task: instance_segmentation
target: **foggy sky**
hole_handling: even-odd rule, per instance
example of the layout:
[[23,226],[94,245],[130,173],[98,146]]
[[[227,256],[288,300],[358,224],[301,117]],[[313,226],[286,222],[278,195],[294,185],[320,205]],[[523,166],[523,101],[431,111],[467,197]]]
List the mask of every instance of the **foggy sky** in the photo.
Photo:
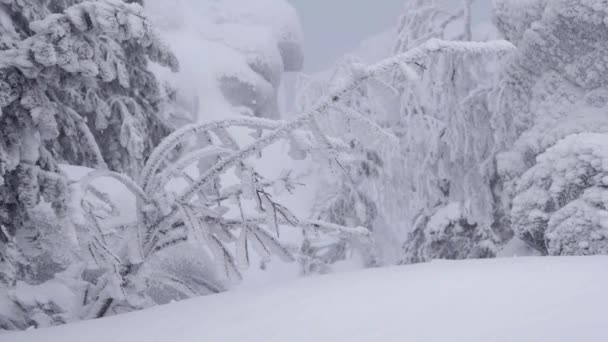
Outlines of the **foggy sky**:
[[[305,36],[305,49],[306,55],[305,70],[309,72],[321,70],[331,66],[335,60],[356,48],[363,39],[385,30],[396,24],[405,0],[287,0],[295,6],[300,16]],[[491,7],[491,0],[477,0],[474,17],[478,21],[488,20]],[[459,0],[448,0],[453,3]]]

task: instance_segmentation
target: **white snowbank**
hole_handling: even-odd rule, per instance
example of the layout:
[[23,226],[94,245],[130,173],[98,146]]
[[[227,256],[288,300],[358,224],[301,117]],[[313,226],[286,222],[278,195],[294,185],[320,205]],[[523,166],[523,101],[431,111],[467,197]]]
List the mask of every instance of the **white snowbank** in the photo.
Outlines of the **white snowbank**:
[[439,262],[318,277],[256,290],[239,291],[205,297],[116,317],[55,328],[0,336],[1,342],[108,342],[146,341],[151,342],[198,342],[202,341],[249,342],[347,341],[352,342],[411,341],[599,341],[605,338],[605,309],[608,305],[608,257],[553,257],[500,259],[479,261]]

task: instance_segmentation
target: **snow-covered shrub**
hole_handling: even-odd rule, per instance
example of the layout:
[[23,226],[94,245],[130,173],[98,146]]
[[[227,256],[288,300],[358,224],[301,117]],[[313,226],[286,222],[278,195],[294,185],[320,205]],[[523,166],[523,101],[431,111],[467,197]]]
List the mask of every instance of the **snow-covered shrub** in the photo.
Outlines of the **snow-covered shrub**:
[[[90,252],[90,262],[95,263],[101,272],[85,299],[86,317],[98,317],[201,294],[219,291],[242,278],[241,269],[248,266],[256,254],[263,261],[275,255],[286,261],[294,261],[293,249],[279,241],[280,231],[287,226],[312,232],[333,235],[337,238],[347,236],[367,240],[367,230],[363,228],[350,228],[322,222],[298,219],[287,207],[275,201],[273,194],[281,188],[291,190],[297,185],[288,173],[276,180],[264,179],[248,160],[257,156],[268,146],[291,135],[307,135],[299,130],[312,122],[315,110],[297,120],[288,123],[256,118],[242,118],[185,126],[169,136],[155,149],[138,180],[132,180],[125,175],[108,171],[95,171],[77,184],[81,189],[81,203],[84,219],[77,223],[79,228],[81,249]],[[102,190],[93,185],[95,179],[110,177],[122,183],[134,197],[135,221],[109,228],[98,212],[104,208],[111,213],[112,204]],[[184,243],[191,244],[204,261],[208,253],[213,263],[194,263],[176,254],[173,248]],[[241,148],[233,134],[240,129],[252,130],[253,136],[262,136],[250,144]],[[315,149],[304,139],[292,147],[305,153]],[[210,144],[202,147],[192,138],[200,135],[208,137]],[[177,148],[191,151],[177,159],[171,159]],[[215,266],[221,271],[221,277],[215,276]],[[331,153],[321,139],[318,144]],[[197,274],[193,270],[201,266]]]
[[224,291],[227,287],[223,278],[218,274],[216,265],[207,251],[193,244],[182,244],[165,249],[156,255],[144,266],[145,268],[142,272],[150,272],[145,276],[150,281],[148,294],[156,304],[164,304],[176,300],[181,300],[203,295],[216,293]]
[[[608,8],[605,3],[576,0],[544,1],[501,1],[497,3],[495,21],[505,36],[518,46],[517,52],[510,56],[501,72],[500,80],[493,90],[491,105],[496,138],[502,146],[496,159],[498,171],[505,190],[504,203],[505,210],[511,210],[512,229],[529,244],[544,254],[589,254],[600,251],[602,247],[580,248],[578,242],[585,246],[590,239],[582,236],[594,230],[586,220],[590,203],[599,203],[594,190],[587,189],[590,185],[568,178],[571,185],[552,185],[554,181],[560,182],[560,174],[541,176],[549,183],[532,185],[533,171],[540,177],[543,168],[557,168],[561,166],[547,165],[548,158],[562,166],[560,158],[571,161],[573,169],[587,163],[581,160],[575,162],[576,155],[584,154],[567,148],[562,140],[572,141],[577,134],[586,132],[605,133],[608,129],[606,116],[607,92],[606,74],[608,65],[601,56],[606,54],[605,43],[608,39],[608,27],[601,19]],[[582,233],[565,233],[579,219]],[[563,191],[561,200],[545,186],[555,187],[555,191]],[[588,172],[601,172],[601,168],[594,166]],[[554,216],[556,226],[548,227]],[[531,191],[538,191],[539,198],[535,198]],[[562,186],[571,188],[556,190]],[[554,230],[559,233],[548,233]]]
[[586,189],[580,198],[567,205],[553,215],[548,225],[546,240],[547,249],[551,255],[593,255],[608,254],[608,230],[605,223],[608,216],[607,205],[608,196],[605,186]]
[[410,233],[408,239],[403,247],[405,257],[401,262],[405,264],[427,262],[436,259],[449,259],[453,260],[468,259],[490,258],[495,257],[497,248],[495,235],[489,227],[481,227],[476,223],[470,223],[463,206],[461,203],[450,203],[438,209],[431,217],[426,216],[417,218],[415,229]]
[[539,156],[536,164],[521,177],[518,184],[511,214],[513,228],[520,238],[541,252],[552,255],[570,255],[603,254],[608,252],[608,245],[605,238],[606,231],[603,223],[606,213],[605,201],[608,172],[606,162],[608,155],[607,134],[583,133],[568,136]]
[[42,327],[67,323],[73,321],[75,317],[74,313],[78,311],[85,293],[87,283],[81,279],[80,274],[83,270],[82,265],[75,264],[64,270],[57,273],[49,280],[39,284],[31,285],[24,281],[18,281],[13,288],[8,291],[8,296],[14,305],[13,312],[11,316],[12,320],[17,322],[21,321],[21,329],[32,326],[37,327]]

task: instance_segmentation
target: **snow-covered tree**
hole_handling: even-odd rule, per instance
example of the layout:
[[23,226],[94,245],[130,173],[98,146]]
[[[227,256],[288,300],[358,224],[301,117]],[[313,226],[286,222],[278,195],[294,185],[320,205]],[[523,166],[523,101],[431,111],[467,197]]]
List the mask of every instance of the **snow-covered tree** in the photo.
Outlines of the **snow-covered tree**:
[[65,185],[57,174],[56,162],[66,161],[70,163],[105,168],[107,164],[113,169],[129,172],[137,172],[151,148],[169,130],[160,120],[158,113],[159,100],[157,86],[154,77],[146,68],[149,59],[162,64],[177,67],[174,58],[159,41],[139,6],[118,1],[83,2],[65,9],[63,2],[25,2],[17,1],[4,5],[16,23],[29,26],[15,28],[16,32],[29,35],[13,41],[2,53],[2,130],[0,179],[4,180],[3,211],[8,211],[13,222],[3,220],[3,224],[13,227],[18,226],[25,207],[32,207],[37,204],[39,190],[59,210],[65,201]]
[[[357,113],[357,116],[331,115],[319,118],[324,131],[333,136],[341,136],[351,149],[348,157],[324,171],[317,200],[315,215],[334,222],[354,221],[367,223],[374,233],[378,245],[375,253],[366,253],[371,259],[365,260],[366,265],[400,260],[397,251],[399,238],[398,227],[403,221],[403,193],[406,186],[402,173],[403,153],[398,136],[402,133],[399,104],[401,94],[417,86],[419,75],[415,69],[423,66],[414,61],[395,74],[393,79],[390,74],[359,87],[342,98],[343,107],[335,112]],[[394,53],[403,53],[425,43],[432,38],[446,38],[449,26],[462,19],[462,13],[452,13],[436,1],[407,1],[395,33],[387,44],[395,44],[385,49]],[[342,59],[334,69],[321,75],[301,79],[297,103],[299,111],[314,102],[359,72],[363,59],[353,54]],[[327,244],[320,241],[324,255],[334,255],[337,253],[327,253]],[[333,245],[336,250],[344,250],[345,241]],[[378,142],[378,132],[385,134],[383,141]],[[370,122],[375,131],[370,130]],[[376,260],[377,256],[384,260]]]
[[[563,138],[571,142],[574,138],[569,136],[586,132],[605,133],[607,126],[605,114],[607,89],[606,76],[607,65],[600,56],[605,54],[605,43],[608,38],[608,27],[599,19],[607,8],[605,4],[576,0],[554,1],[498,1],[495,21],[505,36],[518,46],[517,51],[506,62],[493,95],[492,109],[496,138],[506,151],[497,156],[498,170],[505,187],[507,211],[514,196],[511,218],[514,230],[533,247],[546,254],[585,254],[602,249],[577,248],[576,238],[570,236],[570,242],[566,243],[562,234],[547,233],[547,225],[554,212],[566,205],[569,214],[559,214],[552,229],[562,230],[580,216],[581,230],[587,232],[583,211],[590,214],[589,203],[598,203],[592,186],[576,181],[576,176],[566,177],[572,184],[552,185],[554,180],[559,183],[559,172],[553,177],[544,177],[548,184],[532,186],[535,172],[540,178],[541,170],[548,167],[560,169],[560,165],[546,165],[549,159],[559,163],[575,159],[586,152],[575,151],[564,145]],[[577,191],[563,190],[568,193],[566,202],[550,200],[548,187],[576,187]],[[549,201],[555,207],[539,207],[533,210],[526,203]],[[539,198],[533,200],[528,189],[537,188],[545,189],[538,192]],[[570,163],[573,168],[584,164],[583,159]],[[550,241],[548,236],[559,236],[559,242]],[[537,222],[529,227],[522,227],[523,222]],[[578,143],[588,145],[582,137]]]
[[[404,232],[413,231],[404,246],[407,262],[440,258],[441,254],[460,249],[463,255],[451,257],[466,257],[470,249],[463,246],[463,240],[493,254],[494,248],[485,249],[491,244],[502,245],[513,235],[512,228],[521,238],[530,228],[529,205],[513,206],[524,198],[535,203],[523,182],[523,175],[540,162],[536,158],[569,135],[587,132],[606,133],[606,109],[605,63],[600,56],[605,54],[606,26],[602,20],[605,4],[576,0],[545,1],[541,0],[517,1],[496,1],[494,22],[504,37],[517,46],[473,55],[447,52],[423,56],[406,65],[407,71],[382,79],[384,85],[375,88],[374,93],[359,92],[354,107],[400,140],[400,150],[375,150],[383,162],[381,182],[374,187],[382,191],[370,201],[391,226],[407,224]],[[465,1],[463,11],[443,6],[442,2],[409,1],[401,20],[396,47],[397,52],[414,48],[434,37],[446,39],[471,39],[470,1]],[[591,239],[582,235],[600,228],[591,228],[567,237],[565,231],[577,224],[586,225],[602,216],[599,191],[582,185],[580,192],[554,220],[558,234],[546,232],[546,227],[533,237],[523,238],[543,253],[584,254],[598,253],[603,248],[590,243]],[[327,92],[321,81],[311,80],[303,97],[305,103]],[[461,209],[457,218],[443,225],[427,226],[456,203]],[[390,95],[391,91],[400,97],[400,109],[390,112],[394,102]],[[554,164],[560,159],[575,158],[576,153],[570,152],[553,159]],[[442,248],[451,235],[455,240],[454,248]],[[339,187],[348,182],[336,182],[331,176],[326,183]],[[593,219],[586,216],[594,205],[599,208]],[[548,224],[551,215],[544,217]],[[349,127],[348,123],[335,126]]]
[[[150,61],[176,69],[177,61],[160,40],[139,4],[114,0],[97,1],[3,1],[1,5],[3,34],[0,55],[0,224],[2,230],[2,261],[8,272],[3,274],[3,285],[11,288],[22,282],[42,286],[80,260],[69,214],[70,194],[67,181],[57,164],[64,162],[104,169],[109,168],[132,174],[139,172],[152,147],[172,129],[164,123],[160,112],[163,104],[155,77],[147,68]],[[24,326],[44,324],[42,319],[29,322]],[[55,315],[61,308],[47,310],[49,315]]]
[[[483,52],[446,48],[418,56],[401,65],[398,73],[388,75],[355,90],[353,98],[343,97],[345,106],[361,114],[358,120],[351,119],[332,125],[323,121],[323,129],[331,131],[345,130],[365,149],[370,149],[380,162],[380,176],[362,181],[365,196],[353,197],[343,190],[333,192],[345,194],[345,200],[337,203],[350,203],[349,208],[366,207],[376,208],[385,228],[373,227],[374,233],[381,231],[385,234],[400,233],[402,238],[416,228],[424,232],[421,222],[429,222],[439,209],[451,203],[463,203],[462,215],[468,215],[462,220],[477,230],[468,236],[470,245],[479,243],[479,249],[485,249],[491,243],[503,242],[510,237],[509,229],[500,222],[504,214],[495,203],[499,186],[493,160],[496,152],[489,106],[489,96],[499,60],[515,48],[507,43],[471,43],[471,46],[484,46]],[[468,29],[465,11],[453,11],[434,2],[409,2],[403,18],[396,50],[415,51],[421,46],[428,46],[428,38],[449,36],[448,26]],[[326,92],[318,81],[308,81],[302,102],[310,101],[316,95]],[[385,136],[384,144],[378,144],[378,133],[369,138],[370,126],[360,125],[361,117],[368,119]],[[343,181],[338,182],[334,179],[326,182],[339,189],[340,184],[349,184],[348,173],[344,173]],[[386,250],[401,239],[394,235],[382,248]],[[351,74],[357,74],[357,60],[350,62]],[[454,250],[463,239],[454,234]],[[357,217],[356,210],[352,209],[342,214]],[[327,197],[320,196],[319,206],[323,207]],[[407,253],[412,250],[408,244],[417,242],[409,241],[404,247]],[[337,68],[335,74],[346,68],[344,63]],[[448,243],[451,229],[442,238]],[[367,165],[355,158],[353,165]],[[453,38],[462,38],[470,35],[464,33]],[[490,256],[496,251],[494,247],[491,252],[483,255]],[[434,257],[441,257],[439,249]],[[323,187],[324,194],[329,188]]]
[[[419,173],[406,177],[419,183],[414,194],[423,194],[423,199],[414,196],[412,204],[425,203],[424,198],[436,198],[430,202],[432,211],[420,214],[421,222],[431,221],[436,203],[440,209],[449,202],[464,202],[468,209],[467,221],[491,227],[501,243],[509,238],[511,229],[541,253],[588,254],[600,251],[602,247],[581,248],[590,244],[588,238],[569,236],[563,231],[571,228],[575,219],[580,219],[598,199],[595,190],[589,189],[591,194],[568,206],[568,212],[557,216],[555,223],[561,233],[544,232],[551,215],[539,219],[544,215],[524,203],[538,201],[543,203],[545,197],[536,200],[529,190],[530,177],[526,170],[537,170],[538,157],[568,135],[585,132],[605,132],[605,64],[600,57],[607,36],[605,24],[598,19],[606,6],[582,1],[496,1],[495,23],[504,36],[518,47],[502,61],[480,60],[461,63],[452,56],[445,61],[421,63],[425,68],[422,80],[434,73],[443,80],[431,77],[421,91],[405,98],[404,107],[411,112],[410,118],[423,117],[417,113],[431,114],[434,121],[429,123],[425,120],[422,125],[409,120],[403,131],[420,132],[426,126],[439,133],[438,144],[429,143],[429,134],[420,134],[418,143],[414,140],[407,144],[415,154],[422,150],[421,159],[409,161],[409,165],[426,165],[421,167],[403,169]],[[438,85],[450,85],[442,89],[435,98],[432,89]],[[565,151],[554,163],[561,159],[576,158],[574,151],[569,158]],[[419,104],[429,93],[432,105]],[[451,88],[463,73],[473,73]],[[435,193],[423,191],[431,184],[436,187]],[[537,220],[544,229],[535,229],[531,222]],[[406,244],[406,249],[418,249],[417,243]],[[586,186],[581,185],[581,192],[573,195],[582,195]]]
[[92,2],[72,1],[27,2],[15,1],[5,6],[14,21],[27,27],[17,27],[16,31],[27,35],[16,41],[16,47],[5,52],[7,72],[20,72],[21,79],[12,81],[20,84],[20,93],[18,98],[5,104],[19,106],[8,111],[29,111],[40,129],[41,138],[46,148],[56,159],[70,163],[97,167],[106,163],[111,169],[136,174],[141,168],[147,153],[171,130],[163,123],[159,110],[161,103],[158,83],[147,67],[150,60],[176,70],[177,62],[158,37],[139,5],[115,1]]
[[[497,244],[510,238],[509,229],[502,222],[503,210],[495,203],[501,189],[493,162],[496,150],[489,104],[497,70],[504,56],[514,49],[507,44],[501,49],[490,50],[482,54],[453,53],[448,51],[423,57],[408,67],[412,70],[411,80],[398,74],[393,80],[399,96],[399,105],[391,128],[399,138],[401,148],[393,158],[388,156],[391,178],[385,187],[387,200],[381,205],[393,215],[389,221],[406,226],[401,230],[408,234],[404,247],[404,260],[426,261],[425,257],[438,258],[456,258],[476,257],[466,247],[457,255],[451,252],[462,247],[462,237],[446,223],[440,244],[450,245],[450,235],[455,245],[433,249],[440,245],[429,238],[438,229],[426,225],[456,202],[467,210],[460,210],[462,220],[471,232],[467,238],[470,245],[479,244],[479,249],[486,249],[488,240]],[[447,5],[439,1],[410,1],[401,19],[396,50],[411,49],[431,38],[462,40],[472,40],[470,1]]]

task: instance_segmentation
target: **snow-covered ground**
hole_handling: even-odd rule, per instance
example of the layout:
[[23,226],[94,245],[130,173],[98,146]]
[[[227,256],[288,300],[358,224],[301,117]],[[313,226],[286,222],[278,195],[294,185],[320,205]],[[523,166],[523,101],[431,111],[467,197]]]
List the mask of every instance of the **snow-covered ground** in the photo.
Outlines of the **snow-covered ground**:
[[451,262],[438,261],[427,264],[379,269],[317,277],[258,289],[249,289],[205,297],[125,315],[49,329],[0,335],[1,342],[131,342],[135,341],[158,342],[300,342],[323,342],[346,341],[352,342],[421,341],[603,341],[605,337],[608,279],[608,257],[580,257],[540,258],[536,257]]

